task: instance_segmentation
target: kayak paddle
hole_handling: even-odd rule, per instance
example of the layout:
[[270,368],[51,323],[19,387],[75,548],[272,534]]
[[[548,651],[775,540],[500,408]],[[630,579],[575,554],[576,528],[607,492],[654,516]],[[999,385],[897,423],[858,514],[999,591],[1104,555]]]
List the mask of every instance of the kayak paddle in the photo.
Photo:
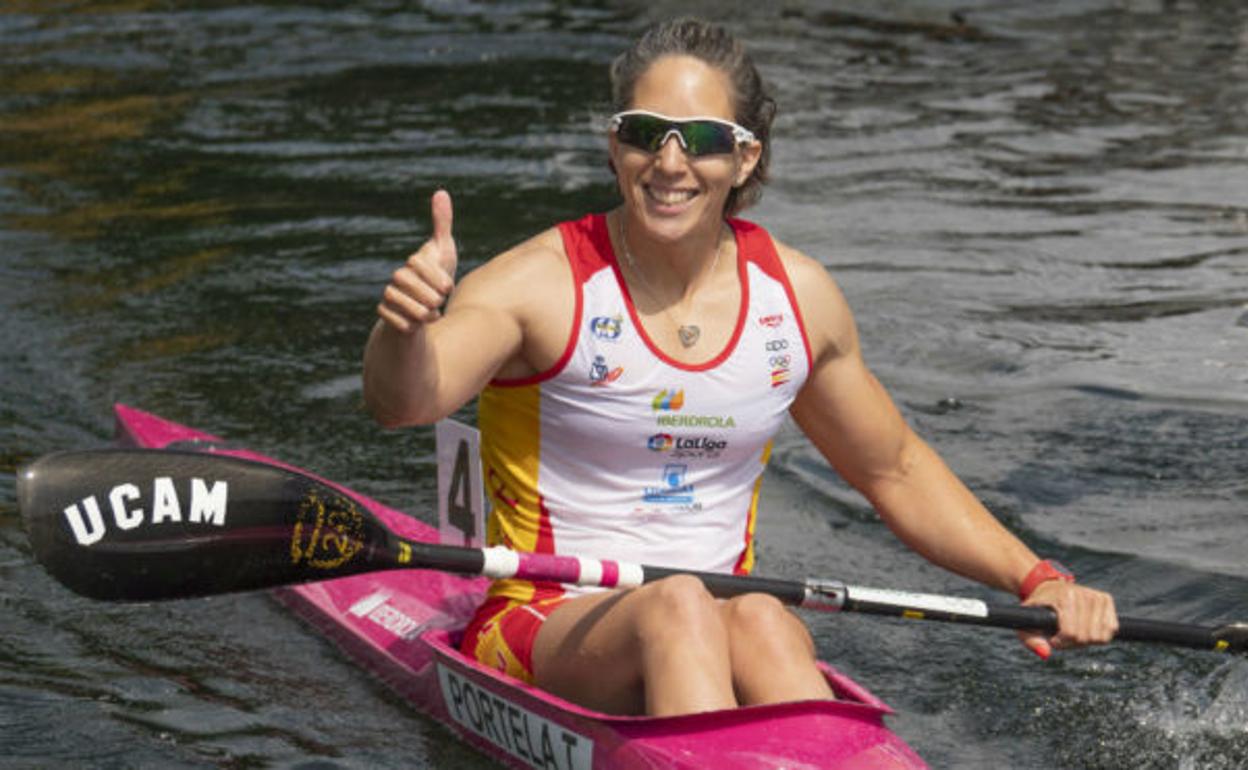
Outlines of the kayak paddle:
[[[609,587],[633,587],[677,574],[694,574],[718,598],[757,592],[772,595],[788,605],[828,611],[846,611],[1015,629],[1057,630],[1056,614],[1049,608],[987,603],[972,599],[853,586],[834,580],[792,580],[701,572],[571,556],[515,552],[504,548],[471,548],[412,541],[397,536],[370,512],[367,503],[343,488],[292,469],[211,452],[142,449],[101,449],[48,454],[19,470],[18,499],[36,556],[53,576],[76,593],[95,599],[143,601],[194,597],[302,583],[390,569],[432,569],[468,575]],[[1116,640],[1154,642],[1225,652],[1248,653],[1248,624],[1236,623],[1215,627],[1122,617]]]

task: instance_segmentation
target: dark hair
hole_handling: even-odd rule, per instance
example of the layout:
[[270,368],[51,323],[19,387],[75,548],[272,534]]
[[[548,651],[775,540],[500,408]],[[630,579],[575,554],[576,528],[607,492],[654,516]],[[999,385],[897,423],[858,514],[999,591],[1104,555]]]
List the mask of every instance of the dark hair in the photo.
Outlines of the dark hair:
[[722,26],[692,18],[679,18],[661,22],[649,27],[633,45],[614,60],[610,69],[613,105],[616,112],[631,109],[636,83],[655,61],[666,56],[684,55],[696,58],[722,71],[731,81],[735,122],[750,130],[763,147],[760,158],[750,177],[741,186],[732,188],[725,203],[725,215],[734,215],[760,199],[767,179],[770,156],[770,128],[776,112],[775,102],[767,92],[760,75],[742,44]]

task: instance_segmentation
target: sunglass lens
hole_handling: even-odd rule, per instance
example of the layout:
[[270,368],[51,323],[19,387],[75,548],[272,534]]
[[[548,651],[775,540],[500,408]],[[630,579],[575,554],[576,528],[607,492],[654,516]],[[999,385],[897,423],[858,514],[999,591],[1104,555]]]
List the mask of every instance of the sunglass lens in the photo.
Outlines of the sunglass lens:
[[628,115],[621,121],[618,131],[620,140],[630,145],[649,152],[655,152],[660,148],[660,144],[669,127],[667,122],[655,117],[647,115]]
[[682,125],[682,134],[689,153],[696,156],[710,154],[731,153],[735,144],[731,129],[724,125],[709,121],[692,121]]

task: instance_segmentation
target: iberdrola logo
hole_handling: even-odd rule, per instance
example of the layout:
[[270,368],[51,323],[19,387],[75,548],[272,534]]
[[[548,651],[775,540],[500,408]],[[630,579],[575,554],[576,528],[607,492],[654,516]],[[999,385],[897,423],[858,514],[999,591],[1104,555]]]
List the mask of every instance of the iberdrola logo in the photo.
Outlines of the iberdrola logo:
[[666,390],[666,389],[659,392],[652,401],[652,411],[679,411],[684,406],[684,394],[683,389],[676,389]]
[[681,410],[685,404],[685,397],[683,389],[673,388],[660,391],[652,400],[652,411],[657,413],[655,420],[658,427],[667,429],[674,428],[731,429],[737,427],[733,415],[672,414]]

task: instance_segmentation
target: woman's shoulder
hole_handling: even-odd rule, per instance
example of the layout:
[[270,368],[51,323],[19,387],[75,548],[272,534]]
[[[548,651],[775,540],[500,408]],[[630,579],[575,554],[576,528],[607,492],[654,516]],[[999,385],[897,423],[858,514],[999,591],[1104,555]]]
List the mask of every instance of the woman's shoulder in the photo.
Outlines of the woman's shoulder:
[[500,253],[469,272],[457,284],[453,299],[456,305],[466,308],[474,307],[489,313],[500,313],[517,323],[524,332],[526,349],[559,350],[574,312],[573,274],[557,227],[551,227]]
[[773,237],[776,250],[788,276],[817,359],[830,350],[843,350],[850,346],[850,340],[855,336],[853,316],[848,302],[829,269],[823,262],[798,249],[783,243]]
[[782,241],[770,230],[750,220],[733,218],[732,224],[740,239],[744,239],[748,243],[763,241],[769,242],[776,253],[784,270],[795,284],[804,283],[813,279],[819,282],[832,280],[825,268],[819,261]]
[[560,234],[560,226],[556,225],[546,229],[507,249],[489,261],[511,266],[518,265],[527,265],[531,266],[546,265],[551,262],[565,259],[563,240]]
[[557,227],[551,227],[509,248],[484,262],[464,276],[460,284],[463,288],[478,288],[497,287],[513,293],[522,286],[527,290],[537,282],[552,280],[556,281],[563,275],[569,275],[564,247]]
[[550,288],[562,292],[574,282],[608,263],[607,254],[610,250],[610,241],[603,214],[589,214],[579,219],[567,221],[550,227],[488,260],[470,274],[472,283],[498,287],[529,303],[536,299],[533,293]]
[[796,291],[800,292],[804,287],[821,292],[831,290],[840,291],[836,289],[836,282],[827,268],[822,262],[800,250],[781,241],[773,235],[772,240],[778,256]]

